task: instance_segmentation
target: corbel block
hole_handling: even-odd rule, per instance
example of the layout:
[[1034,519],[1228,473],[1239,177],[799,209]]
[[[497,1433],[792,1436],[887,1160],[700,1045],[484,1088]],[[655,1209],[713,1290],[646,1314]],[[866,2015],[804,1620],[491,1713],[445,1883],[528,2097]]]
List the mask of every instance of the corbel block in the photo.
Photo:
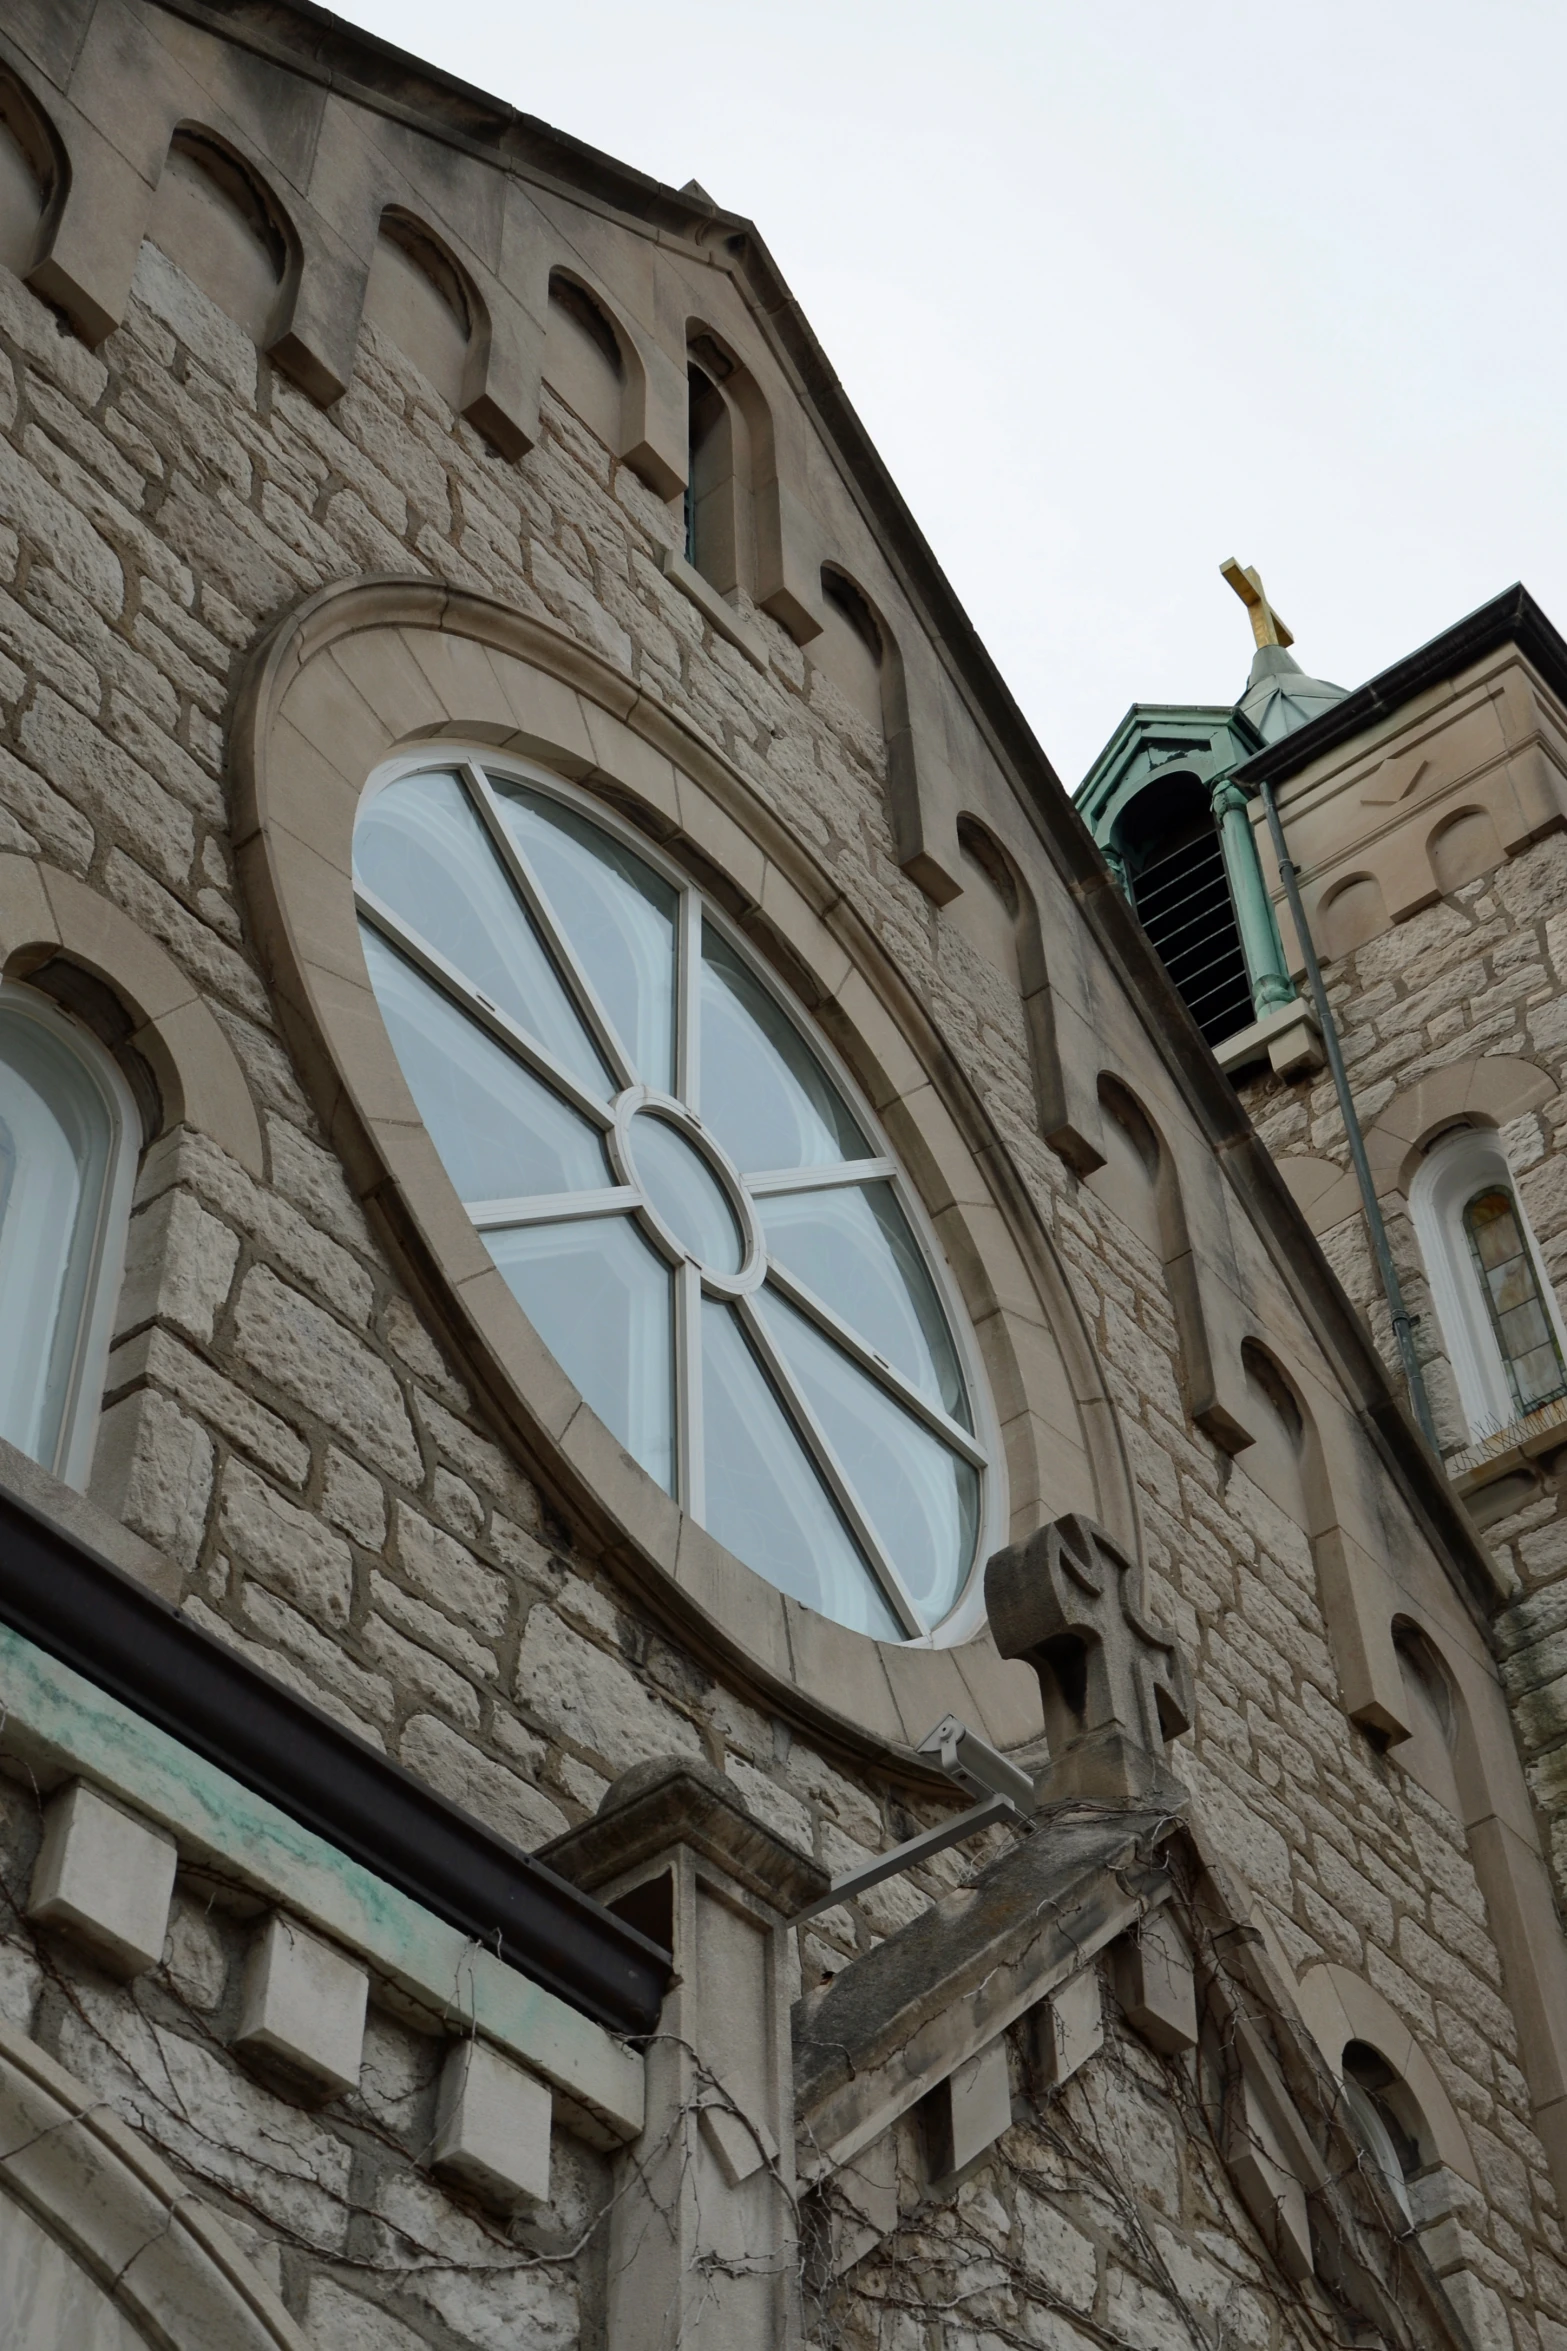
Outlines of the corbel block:
[[1290,2159],[1274,2103],[1249,2072],[1242,2075],[1228,2121],[1228,2165],[1246,2207],[1273,2254],[1287,2274],[1299,2280],[1310,2276],[1314,2269],[1306,2189]]
[[756,540],[757,604],[781,623],[798,644],[805,645],[822,633],[820,576],[822,551],[819,527],[811,510],[780,479],[756,484],[753,503]]
[[622,460],[658,496],[670,501],[684,490],[688,469],[688,382],[685,366],[648,338],[638,337],[627,357],[627,374],[622,406]]
[[1062,2087],[1104,2044],[1104,2023],[1098,1969],[1089,1966],[1073,1977],[1047,2001],[1041,2004],[1036,2023],[1038,2061],[1043,2078],[1051,2087]]
[[359,2077],[368,1989],[366,1969],[280,1913],[271,1915],[253,1945],[247,1963],[241,2017],[234,2045],[317,2095],[336,2096],[356,2086]]
[[369,274],[369,263],[314,210],[296,200],[291,211],[302,254],[289,306],[278,331],[266,348],[273,361],[295,380],[316,405],[326,408],[343,395],[351,378]]
[[1383,1570],[1343,1528],[1334,1526],[1315,1537],[1313,1545],[1325,1626],[1340,1685],[1341,1702],[1348,1717],[1390,1745],[1411,1736],[1408,1700],[1392,1634],[1397,1595]]
[[551,2094],[545,2085],[480,2040],[470,2038],[454,2046],[443,2068],[438,2099],[437,2133],[431,2157],[435,2170],[461,2183],[498,2210],[511,2211],[524,2204],[548,2202],[550,2177]]
[[890,2130],[863,2149],[832,2176],[827,2205],[829,2220],[827,2253],[831,2276],[839,2276],[896,2229],[899,2218],[896,2132]]
[[1197,2038],[1197,2009],[1193,1963],[1181,1931],[1167,1911],[1159,1909],[1143,1920],[1139,1928],[1120,1943],[1115,1952],[1115,1981],[1117,1997],[1128,2023],[1151,2045],[1165,2054],[1176,2054],[1195,2045]]
[[26,278],[31,290],[65,315],[90,347],[100,344],[124,319],[138,254],[152,206],[153,186],[90,121],[74,109],[57,102],[50,109],[70,162],[68,185],[43,249]]
[[162,1957],[177,1863],[174,1841],[116,1807],[85,1782],[76,1781],[51,1800],[27,1901],[28,1916],[39,1924],[66,1932],[85,1945],[111,1972],[128,1978],[158,1963]]
[[1029,1041],[1036,1114],[1043,1140],[1082,1178],[1105,1164],[1097,1084],[1100,1050],[1076,916],[1051,922],[1048,951],[1040,911],[1030,891],[1020,910],[1016,931],[1023,1006]]
[[1011,2092],[1005,2036],[999,2036],[962,2065],[932,2093],[928,2118],[931,2177],[941,2179],[956,2173],[983,2154],[1011,2125]]

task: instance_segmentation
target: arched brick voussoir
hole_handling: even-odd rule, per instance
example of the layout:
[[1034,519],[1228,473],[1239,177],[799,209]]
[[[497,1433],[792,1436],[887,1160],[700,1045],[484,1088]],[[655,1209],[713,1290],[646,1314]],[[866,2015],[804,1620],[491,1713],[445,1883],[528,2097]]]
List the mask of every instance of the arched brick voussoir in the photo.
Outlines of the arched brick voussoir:
[[1463,1118],[1499,1127],[1551,1098],[1558,1089],[1552,1077],[1533,1062],[1518,1056],[1491,1054],[1457,1061],[1430,1071],[1399,1091],[1366,1131],[1366,1148],[1379,1192],[1401,1187],[1410,1172],[1409,1159],[1443,1124]]
[[18,855],[0,856],[0,971],[19,979],[59,954],[105,983],[133,1022],[131,1042],[151,1068],[161,1095],[164,1131],[183,1124],[201,1130],[258,1179],[265,1173],[261,1127],[242,1068],[220,1025],[181,966],[118,906],[66,873]]

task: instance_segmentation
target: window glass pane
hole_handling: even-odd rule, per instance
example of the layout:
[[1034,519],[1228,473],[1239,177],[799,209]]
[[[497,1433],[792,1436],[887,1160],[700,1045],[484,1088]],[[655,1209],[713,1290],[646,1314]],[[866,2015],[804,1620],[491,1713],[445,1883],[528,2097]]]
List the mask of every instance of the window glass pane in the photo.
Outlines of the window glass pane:
[[954,1342],[924,1258],[888,1182],[840,1187],[819,1192],[775,1195],[758,1200],[757,1208],[770,1253],[927,1398],[967,1428],[973,1425]]
[[771,1336],[826,1434],[883,1547],[927,1623],[939,1622],[953,1605],[972,1561],[978,1526],[978,1480],[974,1469],[907,1413],[806,1318],[767,1288],[757,1302]]
[[1512,1197],[1500,1186],[1471,1200],[1465,1212],[1465,1223],[1488,1304],[1493,1328],[1519,1412],[1527,1412],[1564,1389],[1564,1368]]
[[26,1014],[0,1010],[0,1334],[0,1435],[46,1464],[54,1461],[71,1384],[112,1137],[109,1111],[87,1071],[66,1046]]
[[644,861],[578,813],[550,797],[497,777],[494,781],[503,818],[535,872],[564,935],[605,1008],[641,1082],[666,1093],[674,1085],[674,1007],[677,894]]
[[701,991],[701,1116],[743,1173],[834,1163],[872,1155],[865,1138],[827,1074],[769,992],[710,926],[704,926]]
[[627,1217],[615,1217],[486,1233],[486,1243],[513,1294],[578,1391],[633,1456],[666,1491],[673,1491],[674,1424],[673,1419],[672,1278]]
[[470,1020],[367,925],[360,927],[371,982],[405,1079],[451,1179],[465,1201],[516,1198],[603,1187],[612,1181],[602,1141],[592,1126]]
[[355,834],[355,876],[461,973],[484,998],[517,1022],[593,1093],[609,1098],[609,1075],[458,779],[448,772],[402,778],[382,792],[368,806]]
[[705,1300],[702,1311],[703,1387],[707,1497],[706,1524],[715,1537],[786,1594],[842,1624],[887,1640],[903,1639],[901,1628],[745,1340],[733,1309]]

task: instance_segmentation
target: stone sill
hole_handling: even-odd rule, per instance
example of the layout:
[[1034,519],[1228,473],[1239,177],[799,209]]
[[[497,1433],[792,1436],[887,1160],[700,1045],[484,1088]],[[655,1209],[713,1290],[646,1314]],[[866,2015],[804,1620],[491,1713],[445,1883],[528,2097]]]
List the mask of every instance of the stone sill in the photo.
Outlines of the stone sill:
[[659,550],[660,566],[666,576],[703,614],[719,634],[738,649],[762,671],[768,668],[768,655],[758,635],[719,591],[676,550],[666,547]]
[[1287,1079],[1308,1074],[1325,1065],[1320,1029],[1312,1012],[1302,1001],[1282,1007],[1226,1039],[1214,1049],[1220,1068],[1231,1077],[1248,1065],[1266,1059],[1274,1073]]
[[1552,1398],[1533,1413],[1452,1456],[1445,1465],[1461,1499],[1528,1465],[1536,1458],[1567,1447],[1567,1396]]

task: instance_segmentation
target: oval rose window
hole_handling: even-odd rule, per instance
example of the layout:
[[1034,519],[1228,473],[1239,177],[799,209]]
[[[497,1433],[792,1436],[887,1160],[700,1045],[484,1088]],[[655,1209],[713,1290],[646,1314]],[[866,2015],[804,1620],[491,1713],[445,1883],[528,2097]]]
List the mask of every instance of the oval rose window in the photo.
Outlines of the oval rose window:
[[355,884],[370,978],[405,1077],[446,1169],[510,1289],[578,1390],[641,1465],[723,1544],[781,1590],[838,1622],[885,1639],[921,1639],[951,1611],[974,1564],[987,1456],[977,1434],[974,1367],[912,1199],[867,1114],[731,929],[686,877],[568,789],[461,760],[394,775],[368,798],[355,835]]

